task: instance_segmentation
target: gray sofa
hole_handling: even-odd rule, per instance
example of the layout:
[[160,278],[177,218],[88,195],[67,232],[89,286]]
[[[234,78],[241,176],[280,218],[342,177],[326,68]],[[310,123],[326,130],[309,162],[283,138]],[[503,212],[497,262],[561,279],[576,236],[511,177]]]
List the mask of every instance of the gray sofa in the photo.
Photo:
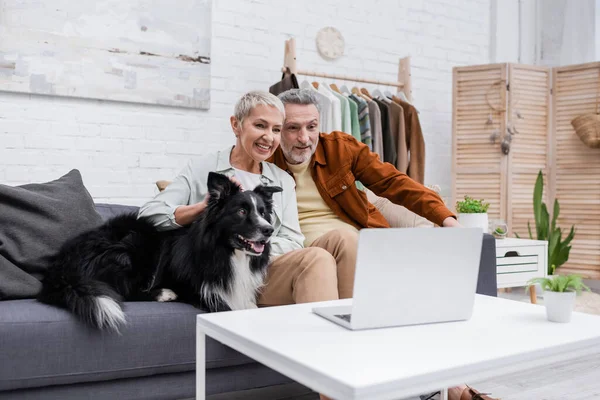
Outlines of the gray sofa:
[[[98,333],[85,328],[66,311],[27,299],[0,301],[0,399],[181,399],[195,397],[195,315],[203,311],[181,303],[133,302],[125,304],[128,324],[120,336]],[[207,393],[215,394],[286,383],[291,380],[270,369],[207,337],[206,353],[207,361]],[[495,241],[491,235],[484,236],[477,292],[483,294],[496,296],[496,274]],[[96,208],[104,219],[123,212],[136,211],[135,207],[117,205],[97,204]]]

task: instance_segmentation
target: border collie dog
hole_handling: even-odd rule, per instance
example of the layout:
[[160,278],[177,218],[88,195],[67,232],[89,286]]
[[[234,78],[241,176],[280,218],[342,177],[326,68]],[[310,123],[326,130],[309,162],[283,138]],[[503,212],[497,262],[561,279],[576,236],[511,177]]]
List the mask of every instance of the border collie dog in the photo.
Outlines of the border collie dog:
[[120,304],[124,301],[170,301],[178,299],[211,312],[255,308],[258,292],[264,281],[270,253],[270,240],[273,230],[271,223],[273,193],[283,191],[281,187],[260,185],[252,191],[243,191],[226,176],[211,172],[208,177],[209,202],[206,209],[197,220],[188,227],[160,232],[148,221],[133,214],[115,217],[99,227],[68,240],[62,247],[46,273],[38,301],[66,308],[87,324],[98,329],[117,331],[126,320]]

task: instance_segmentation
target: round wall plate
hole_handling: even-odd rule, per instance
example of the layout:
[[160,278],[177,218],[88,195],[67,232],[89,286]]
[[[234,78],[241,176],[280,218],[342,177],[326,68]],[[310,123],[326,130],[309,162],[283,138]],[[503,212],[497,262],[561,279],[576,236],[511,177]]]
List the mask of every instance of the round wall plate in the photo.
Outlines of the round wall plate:
[[345,43],[344,39],[340,31],[333,27],[325,27],[318,32],[316,38],[317,49],[322,56],[329,59],[336,59],[342,56],[344,51]]

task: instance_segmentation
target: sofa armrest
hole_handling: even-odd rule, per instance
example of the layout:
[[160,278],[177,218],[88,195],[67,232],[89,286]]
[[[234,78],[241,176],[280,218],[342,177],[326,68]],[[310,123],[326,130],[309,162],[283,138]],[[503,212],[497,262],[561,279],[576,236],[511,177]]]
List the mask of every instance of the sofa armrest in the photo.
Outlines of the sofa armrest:
[[496,242],[494,237],[490,234],[485,233],[483,237],[477,289],[477,293],[492,296],[497,296],[496,253]]

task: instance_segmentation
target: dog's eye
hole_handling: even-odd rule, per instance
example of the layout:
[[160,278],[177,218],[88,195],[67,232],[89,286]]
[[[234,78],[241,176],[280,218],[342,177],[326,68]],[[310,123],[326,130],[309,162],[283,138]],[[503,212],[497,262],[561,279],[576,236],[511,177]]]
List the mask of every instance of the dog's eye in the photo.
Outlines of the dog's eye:
[[243,208],[241,208],[238,210],[238,214],[242,216],[245,216],[247,214],[247,210]]

